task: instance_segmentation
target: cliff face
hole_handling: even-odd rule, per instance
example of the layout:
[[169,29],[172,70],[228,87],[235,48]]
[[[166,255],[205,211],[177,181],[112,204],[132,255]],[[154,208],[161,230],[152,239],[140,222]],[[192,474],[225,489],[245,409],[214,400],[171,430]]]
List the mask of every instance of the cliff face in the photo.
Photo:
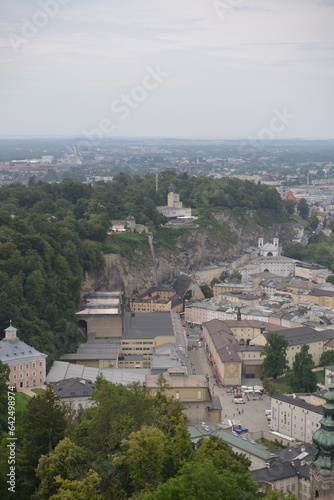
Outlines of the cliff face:
[[98,290],[124,290],[127,300],[134,294],[141,293],[147,288],[155,284],[155,279],[160,283],[170,282],[182,272],[188,273],[202,266],[222,262],[231,257],[241,250],[250,246],[257,246],[258,237],[263,236],[266,242],[278,237],[281,245],[291,241],[295,231],[293,224],[274,224],[268,230],[256,224],[251,216],[246,224],[240,224],[226,213],[214,214],[219,226],[212,229],[192,229],[179,236],[174,250],[155,248],[155,259],[157,266],[155,270],[154,265],[154,257],[149,253],[144,256],[140,268],[129,264],[127,260],[115,254],[105,254],[106,265],[104,270],[97,270],[87,273],[83,286],[83,294]]

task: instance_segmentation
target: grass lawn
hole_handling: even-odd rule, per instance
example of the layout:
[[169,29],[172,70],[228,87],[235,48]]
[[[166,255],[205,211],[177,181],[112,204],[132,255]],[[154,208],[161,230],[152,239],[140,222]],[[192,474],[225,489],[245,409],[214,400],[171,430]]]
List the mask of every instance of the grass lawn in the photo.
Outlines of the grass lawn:
[[293,392],[291,388],[287,383],[284,376],[275,380],[270,380],[271,383],[276,386],[277,392],[278,394],[291,393]]
[[316,374],[316,378],[318,383],[324,385],[325,385],[325,370],[320,371],[315,372]]
[[45,389],[41,388],[34,388],[36,389],[31,389],[31,391],[39,395],[44,393],[45,391]]
[[273,441],[269,441],[263,438],[260,439],[256,442],[268,448],[270,452],[274,452],[281,449],[285,448],[287,447],[283,445],[277,440]]
[[18,413],[20,413],[24,411],[28,402],[30,399],[31,398],[27,395],[21,392],[17,392],[15,396],[15,411]]

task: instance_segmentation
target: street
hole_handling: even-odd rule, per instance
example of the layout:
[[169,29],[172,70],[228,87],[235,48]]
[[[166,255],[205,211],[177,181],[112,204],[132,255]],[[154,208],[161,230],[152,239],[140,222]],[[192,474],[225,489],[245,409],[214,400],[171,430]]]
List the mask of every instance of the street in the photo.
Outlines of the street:
[[[237,423],[241,423],[242,427],[247,427],[252,432],[270,429],[265,413],[265,410],[271,409],[270,402],[270,396],[266,394],[262,395],[262,399],[250,400],[244,399],[246,404],[235,405],[233,395],[227,394],[227,387],[218,386],[213,376],[212,367],[207,358],[204,347],[193,347],[188,353],[191,368],[194,374],[209,374],[209,385],[211,393],[219,397],[222,407],[222,421],[226,423],[229,420],[233,420]],[[262,385],[260,380],[256,379],[242,379],[242,385],[249,386],[258,385]],[[201,333],[199,329],[194,329],[191,335],[194,339],[189,340],[191,336],[187,337],[190,345],[195,344]]]

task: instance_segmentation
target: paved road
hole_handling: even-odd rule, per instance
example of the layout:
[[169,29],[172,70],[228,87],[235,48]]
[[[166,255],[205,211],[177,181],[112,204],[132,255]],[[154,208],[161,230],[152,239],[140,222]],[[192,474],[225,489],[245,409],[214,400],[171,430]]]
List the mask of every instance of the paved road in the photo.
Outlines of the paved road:
[[[226,422],[228,419],[233,420],[252,431],[270,430],[267,419],[265,415],[265,410],[270,409],[270,397],[267,395],[263,395],[263,399],[251,400],[239,405],[235,404],[233,396],[229,395],[226,387],[218,386],[215,382],[213,375],[212,367],[207,358],[204,348],[192,348],[188,353],[193,373],[198,374],[209,374],[209,383],[211,392],[219,397],[222,407],[222,420]],[[253,379],[245,379],[241,385],[261,385],[260,381]]]

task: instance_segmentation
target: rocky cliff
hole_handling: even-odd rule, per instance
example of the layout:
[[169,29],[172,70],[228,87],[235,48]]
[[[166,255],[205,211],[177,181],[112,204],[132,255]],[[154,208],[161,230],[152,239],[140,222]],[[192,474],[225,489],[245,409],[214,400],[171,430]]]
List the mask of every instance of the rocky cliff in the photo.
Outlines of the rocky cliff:
[[[174,250],[154,247],[155,259],[151,251],[142,252],[140,266],[132,264],[126,259],[115,254],[105,254],[106,265],[104,270],[97,270],[87,273],[83,286],[83,293],[99,290],[124,290],[127,300],[134,294],[141,293],[147,288],[155,284],[156,278],[159,283],[169,283],[182,272],[190,273],[200,267],[205,265],[221,263],[235,255],[241,250],[250,246],[257,246],[258,237],[263,236],[266,241],[272,241],[273,237],[278,237],[281,245],[291,241],[296,230],[292,223],[274,224],[270,228],[265,229],[257,224],[250,213],[247,222],[240,223],[226,212],[222,212],[214,215],[218,224],[214,227],[190,229],[182,233],[177,239]],[[156,263],[155,269],[154,259]]]

